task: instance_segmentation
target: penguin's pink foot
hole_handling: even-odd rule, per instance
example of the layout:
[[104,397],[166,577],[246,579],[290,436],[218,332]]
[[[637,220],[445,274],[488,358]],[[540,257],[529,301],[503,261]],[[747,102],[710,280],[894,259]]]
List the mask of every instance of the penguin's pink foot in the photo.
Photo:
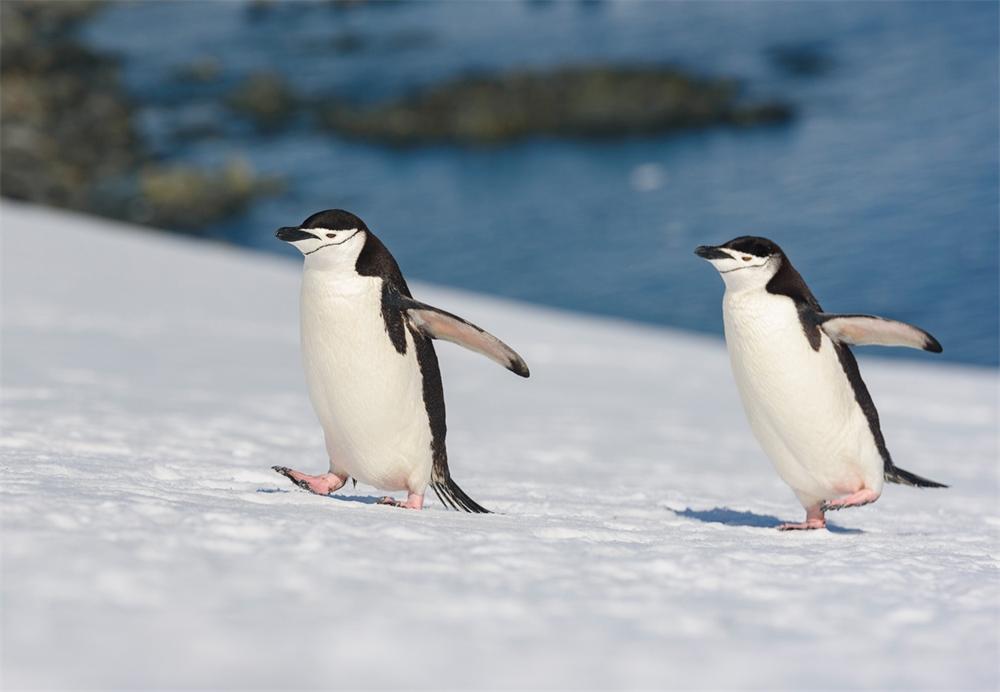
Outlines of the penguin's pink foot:
[[777,527],[779,531],[802,530],[810,530],[826,528],[826,524],[825,519],[821,518],[817,519],[807,519],[806,521],[798,523],[783,523]]
[[378,504],[410,509],[421,510],[423,505],[423,494],[409,493],[406,502],[400,501],[388,496],[383,497],[379,499]]
[[310,475],[282,466],[272,466],[273,470],[289,479],[292,483],[303,489],[319,495],[328,495],[341,488],[346,483],[346,478],[342,478],[332,473],[317,475]]
[[786,523],[782,524],[777,527],[779,531],[802,530],[813,530],[826,528],[826,524],[822,505],[815,505],[807,508],[807,516],[805,522],[795,523]]
[[868,489],[863,489],[859,491],[839,499],[824,502],[821,508],[822,512],[836,510],[851,507],[858,507],[873,503],[880,498],[880,494]]

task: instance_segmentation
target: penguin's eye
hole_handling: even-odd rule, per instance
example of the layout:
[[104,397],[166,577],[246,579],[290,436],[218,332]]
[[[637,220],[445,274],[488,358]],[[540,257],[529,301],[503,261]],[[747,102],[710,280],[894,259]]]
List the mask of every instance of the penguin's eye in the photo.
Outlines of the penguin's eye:
[[752,257],[750,256],[743,256],[742,259],[745,262],[747,262],[751,261]]
[[335,234],[333,233],[327,233],[326,236],[328,238],[334,238],[335,236]]

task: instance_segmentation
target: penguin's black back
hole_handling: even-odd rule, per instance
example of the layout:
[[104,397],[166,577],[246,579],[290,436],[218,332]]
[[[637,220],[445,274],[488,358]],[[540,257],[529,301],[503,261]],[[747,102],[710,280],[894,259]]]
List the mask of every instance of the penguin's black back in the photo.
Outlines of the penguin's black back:
[[412,297],[407,284],[396,261],[388,249],[375,234],[366,229],[366,243],[357,259],[355,269],[360,275],[382,278],[384,286],[388,285],[405,297]]

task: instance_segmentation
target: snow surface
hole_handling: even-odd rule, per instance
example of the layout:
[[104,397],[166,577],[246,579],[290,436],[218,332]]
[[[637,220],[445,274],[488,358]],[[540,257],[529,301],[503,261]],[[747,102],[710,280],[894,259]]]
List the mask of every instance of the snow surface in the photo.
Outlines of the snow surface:
[[778,533],[773,526],[804,514],[751,437],[740,410],[723,345],[712,338],[588,318],[418,284],[415,296],[479,323],[516,347],[533,369],[527,381],[450,344],[439,345],[447,397],[453,474],[468,494],[499,513],[482,517],[443,510],[433,497],[423,513],[373,505],[379,491],[361,486],[327,499],[307,494],[268,470],[273,463],[319,472],[325,468],[322,437],[307,400],[297,349],[297,263],[4,201],[2,213],[2,684],[5,689],[40,688],[887,688],[997,689],[1000,627],[997,378],[996,370],[867,359],[861,365],[884,420],[889,446],[901,467],[954,485],[942,491],[889,486],[877,505],[834,514],[832,531]]

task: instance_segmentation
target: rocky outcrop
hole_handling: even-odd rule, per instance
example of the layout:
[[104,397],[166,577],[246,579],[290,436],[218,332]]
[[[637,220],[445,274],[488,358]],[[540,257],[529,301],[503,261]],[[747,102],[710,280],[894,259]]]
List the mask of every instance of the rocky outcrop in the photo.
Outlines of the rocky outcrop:
[[284,78],[274,72],[260,72],[251,75],[226,96],[225,102],[234,112],[251,120],[258,129],[264,131],[273,131],[285,124],[296,112],[299,105],[298,100]]
[[279,187],[276,181],[260,178],[245,164],[236,163],[217,169],[202,169],[153,161],[134,125],[133,108],[120,83],[118,61],[84,47],[75,38],[77,26],[102,5],[95,1],[52,2],[5,0],[0,5],[0,106],[3,116],[0,122],[0,192],[3,196],[94,213],[177,230],[195,231],[244,210],[257,196],[273,193]]
[[3,163],[0,175],[0,191],[5,196],[85,210],[90,207],[93,180],[126,174],[143,158],[139,139],[132,124],[132,110],[120,88],[117,65],[110,59],[87,50],[71,37],[75,27],[100,5],[93,2],[28,2],[6,1],[0,4],[0,23],[2,27],[0,67],[0,106],[3,116],[0,126],[0,153]]
[[150,225],[180,230],[197,230],[209,222],[225,219],[241,212],[257,197],[278,193],[284,188],[278,179],[260,178],[246,161],[235,160],[220,168],[208,170],[181,164],[169,166],[145,166],[138,175],[138,192],[132,216]]
[[674,69],[657,67],[630,68],[582,67],[540,72],[513,72],[499,75],[467,77],[427,89],[399,100],[361,108],[340,103],[324,108],[323,123],[343,135],[399,144],[444,142],[465,143],[496,143],[532,135],[547,135],[591,138],[660,133],[716,126],[744,127],[788,122],[793,116],[792,106],[778,101],[755,102],[742,99],[739,86],[734,80],[695,77]]

